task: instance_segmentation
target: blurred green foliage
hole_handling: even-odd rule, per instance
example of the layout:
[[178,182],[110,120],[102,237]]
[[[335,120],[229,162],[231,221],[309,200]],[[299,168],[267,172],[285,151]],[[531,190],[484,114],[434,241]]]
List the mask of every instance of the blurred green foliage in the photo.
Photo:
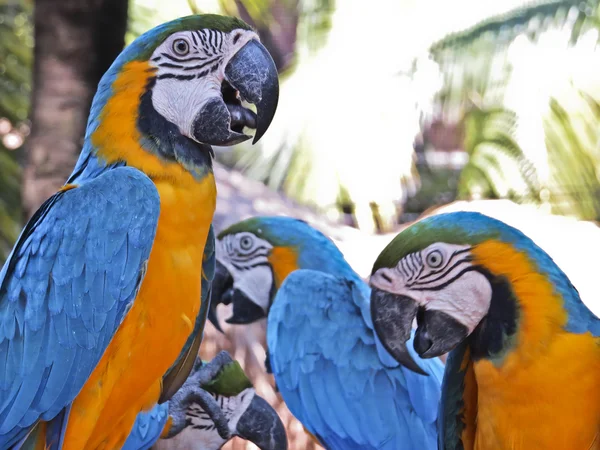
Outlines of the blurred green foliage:
[[[0,119],[4,118],[9,120],[3,122],[3,126],[13,128],[14,132],[22,134],[27,128],[25,123],[29,109],[29,97],[31,89],[31,72],[33,40],[33,30],[31,20],[32,2],[25,0],[0,0]],[[4,132],[0,134],[0,263],[7,256],[21,228],[20,183],[20,167],[17,160],[19,150],[12,148],[8,151],[2,140]]]
[[[569,215],[588,220],[600,220],[600,180],[596,169],[600,166],[600,81],[590,80],[598,67],[599,54],[596,46],[600,29],[598,1],[563,0],[537,3],[485,21],[465,31],[453,34],[430,47],[430,54],[439,65],[444,77],[444,86],[437,98],[444,120],[451,123],[459,120],[464,130],[464,148],[470,159],[460,175],[458,194],[460,198],[506,198],[523,203],[548,204],[554,213]],[[556,76],[555,71],[567,74]]]
[[516,141],[513,134],[517,121],[517,115],[512,111],[498,107],[483,110],[474,107],[465,114],[463,121],[465,132],[464,149],[469,156],[469,161],[463,170],[459,182],[458,193],[461,198],[469,197],[470,193],[476,193],[479,197],[488,199],[509,198],[515,201],[521,201],[531,198],[539,198],[540,188],[535,167],[526,157]]

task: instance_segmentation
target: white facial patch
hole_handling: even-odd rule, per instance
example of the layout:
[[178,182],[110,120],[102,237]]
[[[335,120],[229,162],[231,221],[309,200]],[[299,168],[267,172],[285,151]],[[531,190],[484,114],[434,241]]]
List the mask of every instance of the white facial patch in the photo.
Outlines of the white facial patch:
[[237,425],[241,417],[246,411],[250,405],[256,393],[254,388],[247,388],[235,397],[226,398],[223,404],[224,411],[229,420],[229,429],[232,434],[236,434]]
[[256,266],[240,276],[233,275],[234,281],[233,287],[238,289],[259,306],[266,312],[269,306],[270,300],[270,293],[273,282],[272,270],[268,266]]
[[193,139],[194,118],[210,98],[221,97],[221,84],[224,78],[224,70],[231,57],[251,39],[259,39],[257,34],[252,31],[239,29],[228,33],[208,29],[197,31],[184,31],[171,34],[153,53],[149,63],[157,68],[155,84],[152,90],[152,101],[154,109],[167,120],[177,126],[183,135]]
[[480,272],[473,270],[471,246],[440,243],[434,243],[421,251],[410,254],[400,260],[394,268],[381,268],[371,276],[370,284],[374,287],[390,293],[409,297],[428,310],[442,311],[467,327],[470,334],[489,310],[492,296],[492,288],[486,277]]
[[452,317],[467,328],[469,334],[473,331],[487,313],[489,309],[492,296],[492,289],[490,284],[484,275],[475,271],[469,271],[440,291],[423,291],[420,298],[418,299],[418,303],[423,304],[427,310],[434,310],[443,312]]
[[249,232],[243,232],[235,234],[228,235],[217,241],[216,246],[216,259],[227,268],[233,279],[233,287],[238,289],[267,313],[270,303],[270,295],[274,280],[271,266],[268,257],[273,247],[270,243]]
[[[226,441],[221,438],[212,420],[200,405],[193,403],[186,412],[186,417],[189,421],[189,424],[180,434],[169,440],[174,442],[179,441],[186,444],[185,449],[189,445],[191,449],[197,450],[214,449],[220,448]],[[247,388],[235,397],[226,397],[219,395],[211,394],[220,406],[224,414],[228,421],[229,430],[232,436],[237,435],[237,425],[241,417],[247,410],[255,395],[255,388]]]

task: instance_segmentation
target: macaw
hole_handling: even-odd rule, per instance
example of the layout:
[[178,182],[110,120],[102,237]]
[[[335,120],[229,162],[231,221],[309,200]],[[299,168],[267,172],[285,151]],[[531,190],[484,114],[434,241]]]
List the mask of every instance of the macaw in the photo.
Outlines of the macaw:
[[[284,426],[276,412],[262,397],[258,396],[252,384],[237,361],[232,360],[228,353],[223,351],[210,362],[203,362],[198,358],[191,375],[177,393],[166,403],[156,405],[151,411],[139,414],[133,429],[122,450],[149,450],[159,438],[177,440],[193,450],[218,450],[235,435],[254,443],[260,450],[287,450],[287,440]],[[210,403],[206,401],[206,396],[211,396],[219,409],[211,414],[207,414],[206,410]]]
[[[41,206],[26,225],[0,273],[0,448],[36,445],[67,450],[121,448],[139,414],[169,399],[187,379],[195,360],[209,304],[209,288],[214,269],[214,237],[211,226],[216,200],[216,188],[212,169],[213,145],[231,145],[251,138],[242,132],[245,125],[256,129],[254,143],[265,133],[274,115],[278,99],[278,76],[272,59],[250,26],[237,19],[208,14],[181,18],[148,31],[123,50],[100,81],[91,108],[82,151],[68,182]],[[257,114],[242,106],[240,98],[256,105]]]
[[425,218],[399,233],[381,253],[374,264],[371,277],[371,308],[374,327],[380,339],[393,356],[403,360],[413,353],[405,343],[415,316],[418,326],[412,346],[421,357],[428,359],[450,351],[445,369],[442,398],[439,415],[439,449],[444,450],[511,450],[558,449],[581,450],[600,449],[600,321],[582,302],[576,289],[550,256],[520,231],[498,220],[473,212],[454,212]]
[[286,217],[258,217],[239,222],[218,234],[216,254],[217,266],[213,283],[214,302],[211,306],[210,318],[217,323],[216,306],[219,302],[233,303],[233,316],[226,320],[230,324],[246,324],[267,316],[267,344],[268,360],[278,388],[289,409],[319,444],[329,449],[394,449],[435,450],[437,441],[436,420],[444,366],[439,359],[424,361],[416,355],[413,369],[423,374],[417,374],[398,364],[386,351],[375,336],[370,315],[370,288],[350,266],[332,241],[303,221]]

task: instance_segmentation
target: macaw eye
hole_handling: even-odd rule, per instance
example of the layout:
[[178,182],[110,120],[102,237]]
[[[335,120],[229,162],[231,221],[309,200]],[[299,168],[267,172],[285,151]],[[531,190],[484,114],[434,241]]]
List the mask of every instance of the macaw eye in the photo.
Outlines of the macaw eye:
[[243,34],[243,32],[237,32],[234,34],[233,41],[234,46],[242,36]]
[[176,39],[173,43],[172,47],[174,52],[179,56],[183,56],[189,53],[189,46],[188,42],[184,39]]
[[240,247],[241,249],[246,251],[251,249],[252,247],[252,239],[248,236],[243,236],[240,240]]
[[443,256],[440,250],[433,250],[427,255],[426,259],[426,263],[432,268],[437,268],[441,266],[443,262]]

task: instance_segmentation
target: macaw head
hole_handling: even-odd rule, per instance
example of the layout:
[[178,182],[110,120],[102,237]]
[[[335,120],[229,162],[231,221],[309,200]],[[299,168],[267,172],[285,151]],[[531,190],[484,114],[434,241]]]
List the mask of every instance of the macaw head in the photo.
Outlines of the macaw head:
[[[243,132],[245,127],[256,129],[254,144],[261,138],[271,123],[277,107],[279,89],[277,72],[274,62],[254,31],[244,22],[236,18],[213,15],[197,15],[182,18],[163,24],[143,34],[126,47],[102,78],[92,106],[86,135],[100,160],[110,164],[122,162],[152,173],[160,171],[157,166],[175,162],[191,172],[210,163],[212,155],[211,145],[230,146],[251,138]],[[242,105],[242,100],[256,105],[256,113]]]
[[218,303],[233,304],[233,315],[225,321],[231,324],[247,324],[266,317],[278,289],[289,274],[293,271],[299,269],[328,270],[335,266],[338,270],[352,271],[339,250],[331,240],[302,220],[280,216],[251,218],[235,224],[220,233],[217,238],[216,255],[216,270],[212,286],[212,296],[209,319],[220,330],[216,310]]
[[564,326],[568,319],[563,303],[575,303],[579,300],[575,290],[564,273],[557,267],[549,256],[524,234],[500,221],[478,213],[468,212],[454,212],[425,218],[409,227],[396,236],[381,253],[374,264],[370,281],[372,289],[371,310],[375,330],[388,351],[400,362],[411,368],[413,364],[406,346],[415,317],[418,324],[413,347],[421,357],[430,358],[449,352],[469,338],[472,357],[500,361],[520,341],[526,339],[525,333],[536,332],[534,340],[544,342],[554,328],[543,325]]
[[[169,412],[174,422],[181,419],[182,430],[175,435],[175,439],[194,449],[202,450],[209,449],[219,449],[230,439],[237,436],[253,443],[261,450],[285,450],[288,446],[285,428],[275,410],[258,394],[238,362],[226,354],[226,362],[209,382],[199,382],[202,365],[207,365],[198,358],[191,375],[181,389],[169,402]],[[219,407],[227,423],[226,436],[222,436],[211,417],[204,409],[200,402],[193,400],[198,388],[202,389],[212,396]]]

